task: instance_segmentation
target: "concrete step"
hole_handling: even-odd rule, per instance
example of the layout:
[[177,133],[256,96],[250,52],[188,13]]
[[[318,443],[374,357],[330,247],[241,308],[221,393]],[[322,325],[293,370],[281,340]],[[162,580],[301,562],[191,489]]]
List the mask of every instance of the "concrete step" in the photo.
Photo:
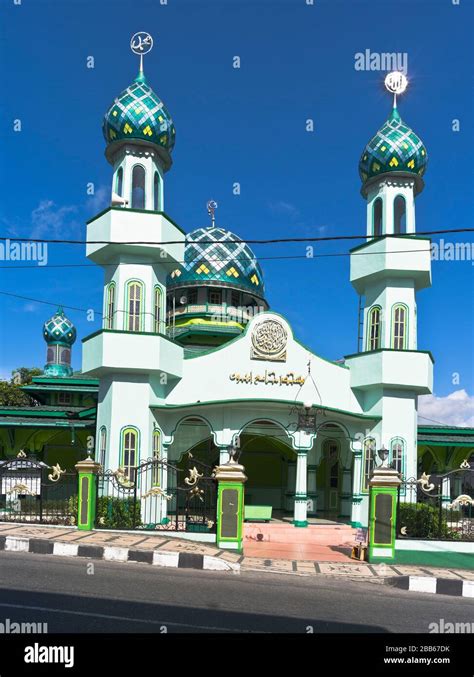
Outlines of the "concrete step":
[[336,525],[309,525],[303,528],[283,523],[254,523],[248,522],[244,524],[244,543],[259,542],[287,543],[298,544],[329,545],[339,545],[348,544],[353,545],[355,542],[356,529],[344,524]]

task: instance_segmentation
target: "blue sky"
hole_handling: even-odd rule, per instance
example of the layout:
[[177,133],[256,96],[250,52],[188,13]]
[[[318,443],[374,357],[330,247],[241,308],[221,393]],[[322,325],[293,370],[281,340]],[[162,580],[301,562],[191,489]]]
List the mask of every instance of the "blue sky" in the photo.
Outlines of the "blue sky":
[[[22,0],[22,4],[2,3],[0,53],[6,68],[0,113],[4,130],[0,168],[3,191],[0,215],[3,237],[85,237],[85,220],[106,205],[112,170],[103,156],[102,117],[115,96],[134,80],[138,63],[128,47],[131,33],[146,29],[155,37],[155,47],[144,63],[148,81],[171,111],[177,130],[174,164],[165,181],[167,213],[187,231],[208,224],[205,203],[211,196],[219,202],[217,223],[244,238],[358,234],[365,232],[365,203],[359,192],[358,161],[364,146],[390,113],[390,98],[382,86],[384,72],[355,70],[354,63],[358,51],[407,53],[410,88],[398,107],[403,118],[421,137],[430,152],[425,191],[417,198],[417,229],[426,230],[472,226],[473,145],[472,40],[473,3],[465,0],[454,6],[451,0],[316,0],[312,6],[304,0],[169,0],[166,6],[155,0],[68,0]],[[357,296],[350,284],[348,256],[270,261],[266,257],[292,254],[304,257],[305,244],[253,246],[264,271],[268,299],[272,308],[286,315],[300,340],[321,355],[334,360],[357,350]],[[474,395],[474,359],[473,266],[471,261],[433,262],[433,287],[418,294],[419,349],[431,349],[435,358],[435,392],[440,398],[462,389]],[[87,264],[83,246],[50,246],[48,266],[22,269],[15,265],[0,269],[0,290],[85,309],[102,307],[102,270],[95,267],[54,268],[66,264]],[[55,307],[0,295],[1,314],[0,373],[6,375],[17,366],[43,366],[46,352],[40,328]],[[100,326],[100,315],[92,324],[80,310],[67,310],[82,338]],[[335,242],[318,245],[315,254],[343,253],[358,242]],[[444,236],[448,241],[474,241],[472,234]],[[80,368],[80,340],[73,348],[74,368]],[[314,118],[315,132],[306,132],[306,119]],[[452,119],[460,119],[461,132],[452,132]],[[85,194],[88,182],[95,183],[95,196]],[[233,182],[241,183],[241,195],[232,195]],[[21,119],[22,132],[13,132],[14,119]],[[241,69],[232,68],[233,56],[241,57]],[[87,56],[94,56],[95,68],[86,68]]]

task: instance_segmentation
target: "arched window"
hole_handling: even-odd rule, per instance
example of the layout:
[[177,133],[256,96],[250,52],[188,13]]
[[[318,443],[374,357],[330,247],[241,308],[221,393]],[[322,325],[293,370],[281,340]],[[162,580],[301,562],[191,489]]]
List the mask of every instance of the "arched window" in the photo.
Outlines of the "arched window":
[[113,329],[115,308],[115,283],[112,282],[108,285],[107,290],[106,314],[105,319],[105,329]]
[[161,303],[162,295],[160,287],[155,286],[154,293],[154,333],[160,333],[161,327]]
[[117,172],[116,179],[116,193],[120,196],[122,196],[123,186],[123,169],[124,168],[120,167]]
[[378,237],[382,235],[383,229],[383,202],[381,198],[377,198],[373,204],[373,231],[374,237]]
[[399,350],[403,350],[407,348],[407,316],[408,312],[406,306],[402,304],[398,304],[392,307],[392,348]]
[[104,426],[100,428],[99,441],[99,454],[98,461],[104,470],[106,466],[106,450],[107,436],[106,427]]
[[47,349],[47,363],[50,364],[54,363],[56,358],[56,346],[49,346]]
[[144,168],[140,165],[136,165],[133,169],[132,176],[132,208],[139,209],[145,209],[145,172]]
[[142,282],[132,281],[128,283],[127,287],[128,307],[126,328],[130,331],[141,331],[142,327],[142,313],[143,291],[143,287]]
[[153,190],[154,210],[159,212],[160,208],[160,180],[159,173],[155,170],[154,177]]
[[368,314],[368,331],[367,350],[376,350],[380,348],[381,344],[381,309],[379,306],[375,306],[371,308]]
[[374,438],[367,438],[364,442],[363,474],[363,491],[367,492],[369,488],[369,483],[370,477],[375,466],[375,462],[376,446]]
[[406,202],[403,196],[400,195],[395,198],[394,203],[394,233],[399,234],[406,233]]
[[60,364],[67,365],[69,366],[71,362],[71,349],[66,347],[65,347],[60,346],[58,351],[59,355],[58,363]]
[[405,471],[405,449],[404,440],[398,437],[391,440],[391,444],[390,455],[390,462],[393,468],[403,475]]
[[[161,454],[161,436],[159,430],[155,429],[153,432],[152,440],[153,446],[152,451],[152,455],[153,461],[159,461]],[[153,471],[152,480],[153,486],[160,486],[161,482],[161,467],[158,463],[153,465]]]
[[136,467],[138,464],[138,432],[136,428],[129,427],[122,430],[121,451],[121,462],[120,464],[124,471],[126,476],[130,481],[135,482],[136,476]]

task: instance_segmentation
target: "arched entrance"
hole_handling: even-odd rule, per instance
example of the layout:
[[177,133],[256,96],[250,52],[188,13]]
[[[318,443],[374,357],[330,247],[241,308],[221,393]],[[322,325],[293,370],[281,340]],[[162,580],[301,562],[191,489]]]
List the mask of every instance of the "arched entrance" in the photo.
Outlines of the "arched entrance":
[[293,512],[293,504],[294,486],[289,487],[289,480],[294,482],[294,473],[290,468],[296,464],[296,455],[285,430],[271,421],[261,420],[247,425],[241,433],[239,439],[239,446],[240,452],[239,461],[245,468],[245,473],[248,479],[245,485],[245,504],[249,506],[263,505],[272,507],[272,517],[278,517]]
[[329,516],[337,517],[340,513],[340,499],[342,480],[342,465],[340,457],[340,442],[336,439],[326,439],[323,444],[322,451],[322,458],[317,473],[318,509],[325,512],[329,518]]

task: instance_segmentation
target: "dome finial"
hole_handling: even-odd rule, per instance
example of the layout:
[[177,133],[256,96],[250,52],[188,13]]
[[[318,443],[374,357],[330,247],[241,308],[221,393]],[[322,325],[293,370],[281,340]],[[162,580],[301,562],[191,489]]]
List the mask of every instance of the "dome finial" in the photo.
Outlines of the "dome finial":
[[136,81],[142,82],[145,80],[143,68],[143,56],[151,51],[153,44],[153,38],[149,33],[141,31],[134,34],[131,39],[130,46],[133,53],[140,56],[139,74]]
[[211,199],[207,203],[207,211],[211,218],[211,227],[215,228],[215,212],[218,207],[218,205],[216,201]]
[[393,93],[393,112],[397,111],[397,95],[402,93],[406,90],[408,83],[406,76],[402,72],[394,71],[387,74],[384,83],[388,92]]

